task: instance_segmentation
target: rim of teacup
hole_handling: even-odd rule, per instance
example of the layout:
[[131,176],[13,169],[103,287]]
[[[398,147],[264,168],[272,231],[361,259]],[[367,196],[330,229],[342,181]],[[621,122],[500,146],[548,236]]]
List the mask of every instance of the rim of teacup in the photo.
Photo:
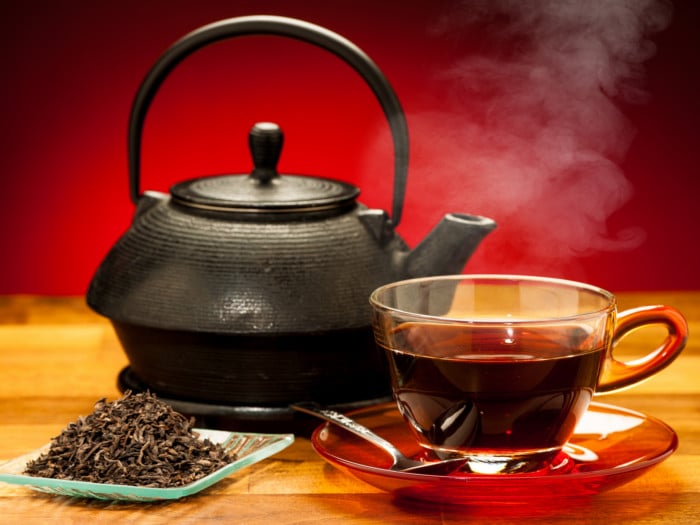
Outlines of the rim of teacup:
[[519,274],[496,274],[480,273],[478,274],[458,274],[427,276],[401,280],[385,284],[377,288],[370,294],[369,301],[373,308],[380,311],[408,316],[417,319],[441,322],[479,324],[490,323],[503,323],[505,319],[492,319],[488,318],[470,319],[455,316],[420,313],[388,305],[380,300],[379,296],[392,289],[426,282],[447,281],[515,282],[525,282],[546,284],[586,291],[597,295],[605,300],[606,304],[600,308],[580,312],[572,315],[552,316],[527,316],[509,319],[508,324],[567,322],[573,319],[583,319],[609,313],[617,308],[617,302],[614,294],[598,286],[573,280],[543,276]]

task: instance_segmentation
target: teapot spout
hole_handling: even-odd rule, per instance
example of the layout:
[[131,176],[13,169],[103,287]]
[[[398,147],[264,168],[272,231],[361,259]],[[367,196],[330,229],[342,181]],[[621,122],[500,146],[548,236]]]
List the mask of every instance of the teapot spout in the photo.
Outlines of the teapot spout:
[[409,253],[403,262],[403,272],[404,278],[411,278],[431,275],[460,273],[467,261],[483,238],[496,227],[496,223],[492,219],[484,217],[464,214],[447,214],[418,246]]

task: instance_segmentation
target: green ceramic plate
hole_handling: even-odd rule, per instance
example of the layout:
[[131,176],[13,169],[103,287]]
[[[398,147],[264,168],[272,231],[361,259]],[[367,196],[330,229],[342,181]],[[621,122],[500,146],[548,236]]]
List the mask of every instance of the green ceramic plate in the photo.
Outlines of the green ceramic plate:
[[0,481],[18,485],[25,485],[35,490],[59,495],[110,500],[149,501],[177,499],[194,494],[214,484],[236,471],[273,455],[292,444],[294,440],[293,434],[270,434],[236,433],[216,430],[194,429],[202,439],[208,438],[211,442],[220,443],[226,448],[236,452],[239,459],[192,483],[180,487],[166,488],[141,487],[128,485],[106,484],[29,476],[22,474],[27,463],[49,449],[49,445],[0,465]]

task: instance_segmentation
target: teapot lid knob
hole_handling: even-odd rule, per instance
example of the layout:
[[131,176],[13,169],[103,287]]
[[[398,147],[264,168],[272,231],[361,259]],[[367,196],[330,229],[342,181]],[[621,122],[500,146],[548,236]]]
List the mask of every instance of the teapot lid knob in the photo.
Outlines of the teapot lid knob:
[[267,184],[273,179],[279,176],[277,169],[277,164],[280,157],[283,144],[283,134],[280,128],[277,124],[270,122],[259,122],[254,125],[249,133],[249,146],[254,166],[250,176],[260,182],[260,184]]

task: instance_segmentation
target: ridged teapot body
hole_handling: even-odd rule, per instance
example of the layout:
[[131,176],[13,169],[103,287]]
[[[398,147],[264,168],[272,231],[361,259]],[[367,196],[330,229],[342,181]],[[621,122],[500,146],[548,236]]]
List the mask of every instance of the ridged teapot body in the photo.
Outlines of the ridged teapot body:
[[94,276],[88,294],[88,303],[100,313],[113,320],[159,328],[218,333],[254,334],[289,334],[359,328],[369,325],[368,295],[378,286],[399,278],[398,255],[407,253],[408,248],[398,234],[379,242],[358,217],[366,208],[357,202],[347,209],[303,214],[293,217],[245,218],[179,207],[168,195],[145,195],[131,227],[109,253]]

